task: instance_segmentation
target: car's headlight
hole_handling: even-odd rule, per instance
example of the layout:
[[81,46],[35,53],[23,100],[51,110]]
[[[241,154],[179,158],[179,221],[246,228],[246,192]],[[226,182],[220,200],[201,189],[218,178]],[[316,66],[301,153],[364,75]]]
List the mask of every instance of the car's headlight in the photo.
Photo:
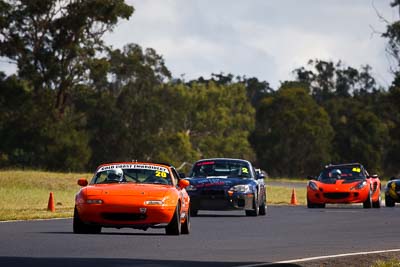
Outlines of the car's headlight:
[[230,191],[244,193],[251,192],[250,186],[248,185],[238,185],[234,186],[229,189]]
[[350,190],[358,189],[357,190],[364,188],[367,184],[367,182],[365,181],[361,181],[363,182],[359,182],[356,186],[350,188]]
[[311,181],[309,181],[308,185],[312,190],[317,191],[318,191],[318,187],[317,184]]
[[164,201],[160,200],[148,200],[143,203],[146,205],[163,205],[164,203]]
[[190,185],[185,188],[187,192],[188,191],[196,191],[197,189],[194,185]]
[[103,204],[103,200],[99,199],[87,199],[86,202],[88,204]]

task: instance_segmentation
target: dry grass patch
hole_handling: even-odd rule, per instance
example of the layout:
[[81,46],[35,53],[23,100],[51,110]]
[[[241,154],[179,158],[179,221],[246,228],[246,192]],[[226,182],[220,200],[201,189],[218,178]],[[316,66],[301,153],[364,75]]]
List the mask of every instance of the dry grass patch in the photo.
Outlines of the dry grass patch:
[[[267,186],[267,204],[283,204],[285,205],[290,204],[291,200],[292,190],[292,188],[276,186]],[[299,205],[305,205],[306,203],[306,188],[296,188],[295,191],[297,200]]]
[[[76,183],[77,179],[84,177],[90,180],[91,174],[85,173],[63,173],[36,171],[10,171],[0,171],[0,220],[14,220],[42,218],[53,218],[68,217],[72,216],[74,204],[74,198],[76,193],[80,188]],[[56,210],[56,212],[47,212],[47,206],[50,192],[53,192]]]

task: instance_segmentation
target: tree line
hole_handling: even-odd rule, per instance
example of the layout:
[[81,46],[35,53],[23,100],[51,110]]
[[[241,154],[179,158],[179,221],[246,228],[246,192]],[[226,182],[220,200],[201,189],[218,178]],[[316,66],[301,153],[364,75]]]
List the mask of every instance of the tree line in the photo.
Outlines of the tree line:
[[[359,69],[344,65],[341,61],[333,62],[311,59],[306,66],[293,70],[293,80],[281,82],[279,88],[272,89],[267,81],[262,81],[257,78],[221,73],[188,81],[173,77],[161,56],[152,48],[143,49],[139,44],[127,44],[120,50],[104,44],[102,37],[116,26],[117,22],[131,17],[135,9],[121,0],[9,0],[0,2],[0,55],[17,66],[17,72],[12,75],[0,74],[0,168],[34,168],[69,171],[87,171],[104,162],[134,160],[169,162],[177,166],[184,162],[190,162],[207,157],[236,157],[250,160],[273,176],[299,177],[316,174],[327,163],[361,162],[372,172],[388,176],[399,174],[400,156],[400,73],[394,69],[393,82],[388,89],[377,84],[368,65]],[[387,48],[399,65],[400,21],[387,25],[387,31],[381,35],[388,40]],[[397,8],[400,3],[394,2],[393,7]]]

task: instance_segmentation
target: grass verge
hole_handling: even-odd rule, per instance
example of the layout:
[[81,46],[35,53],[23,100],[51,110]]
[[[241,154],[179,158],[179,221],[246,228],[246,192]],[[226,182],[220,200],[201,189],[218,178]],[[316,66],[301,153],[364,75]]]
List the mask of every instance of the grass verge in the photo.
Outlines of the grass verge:
[[[291,203],[292,190],[294,190],[292,188],[277,186],[267,186],[267,204],[286,205]],[[299,205],[305,205],[306,203],[306,189],[305,187],[303,188],[296,188],[295,191],[296,198]]]
[[[0,171],[0,220],[20,220],[44,218],[58,218],[71,217],[73,213],[74,201],[74,197],[76,193],[80,188],[75,181],[83,177],[89,179],[92,174],[82,173],[64,173],[33,171],[17,171],[9,170],[7,171]],[[56,211],[52,212],[47,211],[47,208],[50,192],[53,192]]]
[[[22,220],[35,219],[58,218],[72,217],[73,213],[74,201],[75,194],[79,191],[80,187],[76,183],[78,179],[83,177],[89,180],[92,174],[86,173],[65,173],[34,171],[8,170],[6,171],[0,171],[0,221],[9,220]],[[267,204],[284,205],[290,204],[292,191],[292,188],[281,186],[269,186],[267,180]],[[305,205],[306,187],[302,188],[296,188],[296,196],[299,205]],[[56,211],[52,212],[47,211],[47,208],[50,192],[53,192]],[[288,181],[293,182],[293,180],[287,179],[274,179],[274,181],[279,181],[283,182]],[[300,182],[303,180],[296,180]]]

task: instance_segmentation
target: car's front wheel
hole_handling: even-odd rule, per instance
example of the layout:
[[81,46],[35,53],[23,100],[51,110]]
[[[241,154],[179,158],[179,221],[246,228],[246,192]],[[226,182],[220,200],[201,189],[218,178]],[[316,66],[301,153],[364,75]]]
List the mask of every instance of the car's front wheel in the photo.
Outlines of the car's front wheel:
[[311,202],[307,196],[307,208],[325,208],[326,204],[325,206],[325,203],[320,204]]
[[191,216],[196,217],[198,214],[198,210],[196,209],[192,209],[191,207],[190,212]]
[[77,234],[97,234],[101,232],[101,226],[93,225],[88,225],[83,222],[80,218],[77,208],[75,207],[74,211],[73,224],[73,232]]
[[266,215],[266,211],[267,207],[266,203],[266,199],[264,197],[263,203],[260,205],[259,210],[259,215],[263,215],[262,216]]
[[166,234],[169,235],[180,235],[181,231],[181,227],[180,212],[180,207],[179,202],[178,205],[176,207],[173,217],[171,221],[167,226],[166,229]]
[[190,216],[190,208],[189,208],[187,213],[186,216],[185,222],[182,224],[181,229],[181,233],[184,234],[189,234],[190,232],[191,227]]
[[370,190],[367,198],[363,203],[363,208],[371,208],[372,206],[372,195]]
[[385,198],[385,206],[388,207],[394,207],[395,205],[395,201],[388,195],[386,195]]
[[375,208],[380,208],[381,206],[381,196],[380,193],[377,201],[372,203],[372,207]]
[[259,214],[260,207],[259,205],[259,201],[257,195],[254,195],[253,206],[253,210],[246,210],[246,212],[245,210],[246,216],[258,216]]

